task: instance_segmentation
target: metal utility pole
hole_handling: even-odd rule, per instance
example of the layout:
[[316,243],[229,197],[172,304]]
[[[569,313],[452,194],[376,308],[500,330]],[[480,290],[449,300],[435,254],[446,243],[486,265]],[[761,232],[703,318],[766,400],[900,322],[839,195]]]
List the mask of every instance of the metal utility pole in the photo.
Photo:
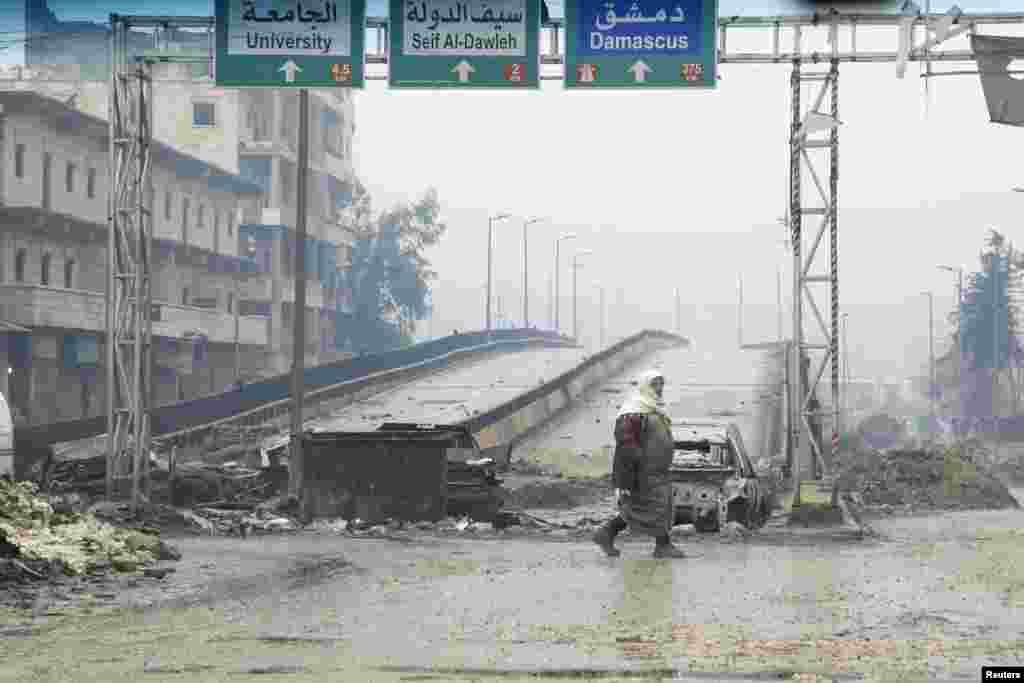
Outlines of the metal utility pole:
[[842,342],[843,379],[842,384],[842,421],[841,428],[845,430],[849,428],[851,423],[848,403],[850,376],[849,362],[848,329],[848,313],[842,313],[842,333],[843,337]]
[[782,294],[782,274],[781,267],[777,267],[777,314],[778,334],[777,332],[778,343],[781,344],[783,339],[783,317]]
[[923,294],[928,297],[929,305],[929,385],[928,392],[930,412],[929,431],[930,440],[934,438],[934,423],[936,416],[936,398],[935,394],[936,384],[936,376],[934,346],[934,298],[933,293],[929,291]]
[[677,287],[674,291],[674,328],[676,335],[681,334],[681,306],[680,291]]
[[743,294],[742,277],[738,276],[738,336],[738,347],[743,348]]
[[[997,251],[993,253],[992,274],[993,338],[992,396],[992,418],[998,418],[998,406],[999,342],[1000,335],[999,312],[999,271],[1001,267],[1001,259]],[[996,432],[998,435],[998,422],[996,421]]]
[[149,406],[152,365],[152,288],[151,265],[152,243],[152,70],[149,61],[137,60],[133,67],[129,65],[127,39],[130,27],[139,25],[131,19],[113,13],[110,17],[112,28],[111,46],[112,66],[109,119],[108,264],[106,312],[107,410],[108,443],[106,469],[107,496],[113,498],[119,487],[116,482],[130,477],[132,510],[137,512],[141,499],[142,471],[149,458],[150,446]]
[[523,314],[524,328],[529,328],[529,324],[528,301],[529,297],[528,274],[528,227],[533,224],[539,222],[544,219],[538,218],[528,220],[524,221],[523,230]]
[[307,233],[307,204],[308,200],[307,179],[309,171],[309,92],[303,87],[299,92],[299,116],[296,224],[295,273],[293,320],[293,359],[291,383],[292,404],[291,419],[291,451],[289,465],[289,486],[291,494],[296,496],[300,495],[304,468],[302,445],[305,359],[306,333],[306,292],[307,278],[305,258]]
[[554,325],[555,331],[560,333],[559,297],[560,297],[559,275],[560,263],[560,245],[563,240],[574,239],[578,236],[574,233],[569,233],[556,238],[555,242],[554,291]]
[[957,354],[957,370],[956,374],[957,382],[958,408],[959,414],[953,424],[964,418],[963,366],[964,362],[964,336],[963,313],[963,268],[940,265],[938,268],[945,271],[955,273],[957,277],[956,290],[957,312],[957,340],[956,344]]
[[503,220],[509,217],[509,214],[502,213],[495,216],[490,216],[488,220],[487,270],[486,299],[486,330],[489,335],[492,329],[492,268],[493,246],[493,225],[495,221]]
[[592,254],[592,250],[582,250],[577,252],[573,255],[572,266],[572,277],[573,321],[573,339],[577,344],[579,343],[578,334],[578,320],[577,271],[581,266],[578,261],[580,257]]

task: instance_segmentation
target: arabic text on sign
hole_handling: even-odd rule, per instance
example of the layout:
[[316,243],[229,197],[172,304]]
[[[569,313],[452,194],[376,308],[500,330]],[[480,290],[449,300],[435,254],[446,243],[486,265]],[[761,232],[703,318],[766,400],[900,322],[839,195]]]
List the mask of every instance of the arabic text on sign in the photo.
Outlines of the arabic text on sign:
[[659,23],[685,23],[687,18],[683,9],[677,5],[670,16],[668,11],[664,9],[658,10],[652,17],[645,17],[642,13],[638,4],[634,2],[628,11],[621,16],[614,10],[614,3],[606,3],[608,11],[602,15],[598,15],[595,22],[595,27],[602,32],[614,29],[617,25]]
[[492,24],[499,32],[504,24],[523,24],[524,16],[523,12],[510,12],[506,14],[503,10],[496,14],[491,8],[485,8],[482,12],[475,14],[471,13],[467,3],[457,3],[453,6],[447,7],[447,11],[429,7],[434,3],[408,0],[407,7],[406,20],[410,23],[428,24],[429,30],[436,30],[441,24],[462,23]]
[[269,9],[265,16],[257,15],[255,0],[243,0],[242,20],[247,22],[266,23],[281,23],[297,21],[303,23],[334,23],[338,22],[337,13],[337,3],[329,1],[325,3],[323,10],[317,9],[311,9],[308,3],[305,7],[302,2],[297,3],[295,9],[289,9],[282,14],[275,9]]

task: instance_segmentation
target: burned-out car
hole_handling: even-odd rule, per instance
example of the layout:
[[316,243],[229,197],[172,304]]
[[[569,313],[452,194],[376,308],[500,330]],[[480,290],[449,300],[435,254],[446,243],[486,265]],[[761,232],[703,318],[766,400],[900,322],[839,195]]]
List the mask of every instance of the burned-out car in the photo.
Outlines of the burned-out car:
[[701,532],[717,531],[725,521],[736,521],[749,528],[758,528],[766,522],[772,509],[769,498],[747,454],[740,431],[734,423],[708,418],[693,419],[674,419],[672,428],[675,442],[675,449],[671,471],[676,524],[692,523]]

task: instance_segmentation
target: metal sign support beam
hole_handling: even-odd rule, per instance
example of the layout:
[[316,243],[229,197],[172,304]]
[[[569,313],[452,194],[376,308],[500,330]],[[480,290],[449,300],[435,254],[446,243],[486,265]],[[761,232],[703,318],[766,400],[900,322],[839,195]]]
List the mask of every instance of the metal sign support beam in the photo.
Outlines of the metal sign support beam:
[[149,407],[151,377],[152,295],[151,259],[152,237],[151,205],[152,197],[151,161],[152,157],[152,79],[149,64],[142,60],[130,66],[127,57],[128,23],[112,15],[112,68],[109,117],[109,141],[107,329],[106,347],[108,440],[106,480],[108,498],[121,493],[118,481],[130,478],[132,506],[136,511],[142,498],[143,469],[148,467],[150,447]]

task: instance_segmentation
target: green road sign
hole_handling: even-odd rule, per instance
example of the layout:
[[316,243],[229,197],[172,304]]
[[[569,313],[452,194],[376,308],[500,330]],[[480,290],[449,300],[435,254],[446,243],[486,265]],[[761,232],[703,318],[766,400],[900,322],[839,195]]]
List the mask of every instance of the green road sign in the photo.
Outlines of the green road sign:
[[217,85],[225,87],[296,87],[303,88],[364,87],[365,0],[215,0],[216,46],[215,76]]
[[565,88],[637,87],[643,88],[715,87],[717,72],[717,0],[639,0],[618,3],[605,0],[579,0],[566,3]]
[[540,0],[433,0],[428,2],[409,0],[390,0],[389,85],[395,88],[497,88],[527,89],[539,87],[539,52]]

